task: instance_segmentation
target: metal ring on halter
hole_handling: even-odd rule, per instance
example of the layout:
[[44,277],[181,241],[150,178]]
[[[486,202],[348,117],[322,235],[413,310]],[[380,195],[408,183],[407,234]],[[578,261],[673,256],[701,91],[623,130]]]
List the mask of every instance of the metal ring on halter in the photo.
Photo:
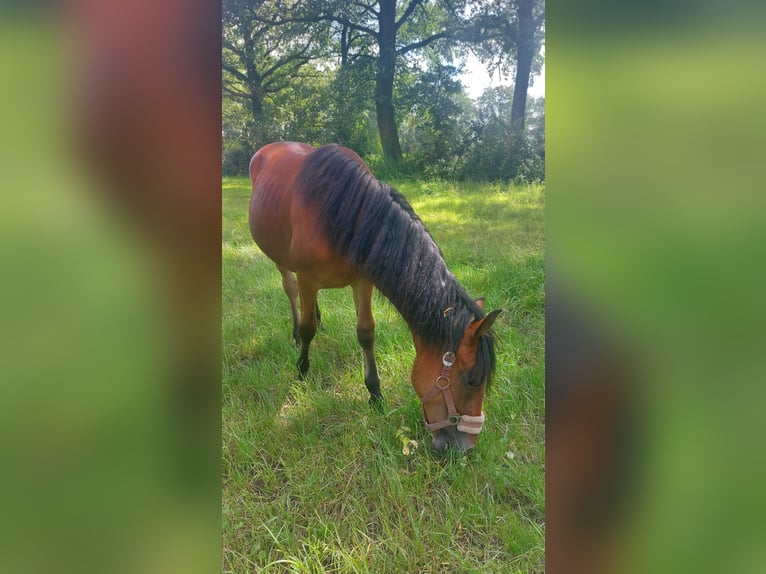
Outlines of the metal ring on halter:
[[442,360],[444,366],[449,367],[450,367],[454,365],[455,359],[455,355],[453,352],[449,351],[444,353]]
[[451,425],[459,425],[461,421],[461,415],[459,414],[455,414],[453,415],[448,415],[447,419],[450,421]]
[[[447,376],[443,375],[439,375],[436,380],[435,383],[436,387],[440,390],[444,390],[450,387],[450,380]],[[442,380],[446,381],[446,384],[440,384],[440,380]]]

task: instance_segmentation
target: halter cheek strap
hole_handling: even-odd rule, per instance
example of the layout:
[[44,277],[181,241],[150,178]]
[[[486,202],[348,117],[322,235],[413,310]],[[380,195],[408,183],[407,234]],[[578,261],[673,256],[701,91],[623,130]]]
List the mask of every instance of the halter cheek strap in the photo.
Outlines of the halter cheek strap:
[[448,412],[447,418],[437,422],[429,423],[424,410],[425,425],[428,430],[433,432],[451,426],[456,426],[458,431],[470,434],[478,434],[482,429],[485,418],[483,411],[479,416],[467,415],[462,415],[457,412],[450,388],[451,382],[449,376],[450,370],[455,361],[455,354],[450,351],[443,354],[442,361],[443,365],[440,373],[437,377],[433,387],[420,399],[423,406],[441,392],[444,399]]

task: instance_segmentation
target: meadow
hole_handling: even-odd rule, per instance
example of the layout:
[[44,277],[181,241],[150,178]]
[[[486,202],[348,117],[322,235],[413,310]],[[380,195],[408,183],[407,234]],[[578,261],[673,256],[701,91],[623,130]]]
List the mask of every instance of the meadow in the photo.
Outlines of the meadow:
[[223,180],[222,374],[223,572],[369,573],[523,573],[544,571],[545,506],[544,493],[544,186],[407,180],[387,181],[406,196],[443,251],[447,265],[472,296],[486,298],[486,309],[504,308],[494,328],[499,344],[496,376],[484,405],[487,420],[473,452],[465,456],[450,454],[440,458],[430,450],[430,435],[423,424],[420,404],[408,378],[415,350],[407,326],[390,303],[379,293],[374,299],[377,362],[386,404],[382,413],[369,408],[350,288],[320,291],[323,326],[311,345],[311,369],[305,381],[298,380],[288,303],[276,268],[251,240],[247,222],[250,183],[242,177]]

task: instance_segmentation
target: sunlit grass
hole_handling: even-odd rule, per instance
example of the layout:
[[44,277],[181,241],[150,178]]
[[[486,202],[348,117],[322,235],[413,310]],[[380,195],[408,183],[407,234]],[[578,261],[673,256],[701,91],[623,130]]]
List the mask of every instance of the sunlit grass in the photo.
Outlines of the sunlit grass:
[[419,403],[408,379],[414,352],[408,329],[393,307],[380,296],[372,301],[376,322],[376,350],[386,407],[382,414],[368,408],[350,289],[320,292],[324,327],[312,343],[312,367],[306,382],[298,382],[287,301],[276,268],[253,244],[246,221],[250,187],[245,179],[225,179],[223,186],[223,486],[224,570],[240,572],[542,572],[544,551],[544,347],[543,188],[413,181],[391,182],[409,199],[442,248],[449,266],[471,295],[486,297],[488,307],[506,309],[495,326],[500,344],[495,384],[484,406],[488,421],[474,453],[467,457],[437,458],[429,452],[429,434],[423,427]]

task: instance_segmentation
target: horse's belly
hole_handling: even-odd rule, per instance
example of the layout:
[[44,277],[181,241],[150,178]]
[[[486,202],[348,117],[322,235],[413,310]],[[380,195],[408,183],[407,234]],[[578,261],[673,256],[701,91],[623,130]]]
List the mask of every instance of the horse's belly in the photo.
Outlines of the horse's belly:
[[271,225],[269,221],[256,218],[251,218],[250,222],[251,234],[255,242],[262,251],[272,260],[279,265],[289,268],[292,267],[289,257],[289,251],[290,239],[289,232],[283,228]]
[[317,233],[312,233],[305,229],[296,229],[293,236],[290,253],[290,268],[300,274],[303,280],[310,280],[318,289],[329,288],[339,288],[348,286],[358,278],[357,274],[345,258],[339,256],[325,239]]
[[[275,215],[280,211],[277,207],[254,204],[251,208],[250,227],[252,237],[263,253],[278,265],[291,271],[301,274],[303,280],[312,282],[318,289],[347,287],[359,277],[348,262],[337,254],[320,232],[318,226],[309,218],[292,213],[292,217]],[[294,206],[293,209],[301,210],[301,206]]]

